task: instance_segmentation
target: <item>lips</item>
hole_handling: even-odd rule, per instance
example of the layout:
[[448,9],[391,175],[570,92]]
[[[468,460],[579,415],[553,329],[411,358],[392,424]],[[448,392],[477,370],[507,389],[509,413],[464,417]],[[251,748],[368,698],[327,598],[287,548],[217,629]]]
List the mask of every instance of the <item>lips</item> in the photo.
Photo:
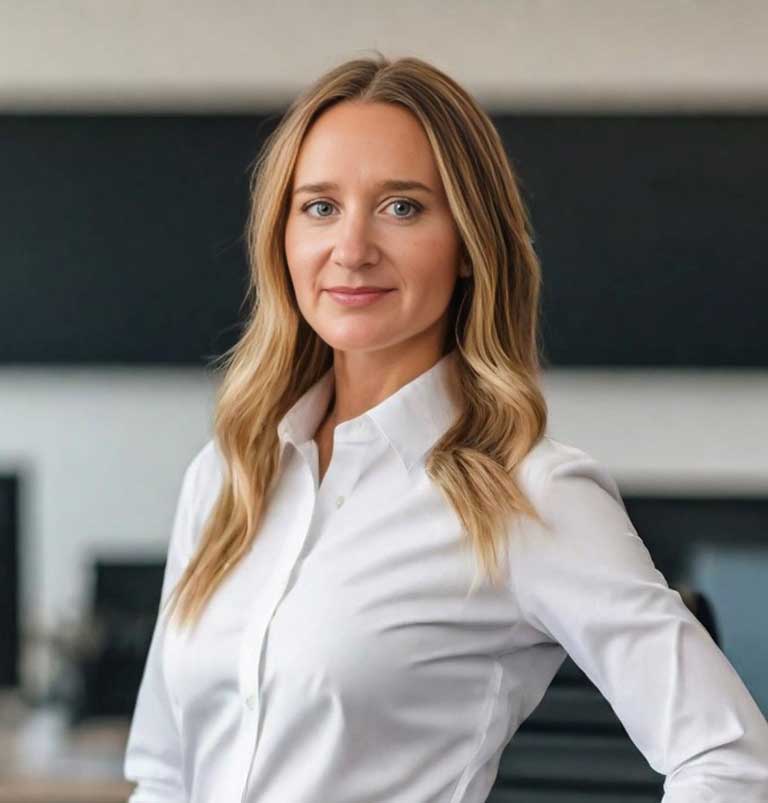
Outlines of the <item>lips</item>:
[[385,292],[393,288],[376,287],[372,286],[365,286],[356,288],[343,286],[337,286],[335,287],[326,288],[330,292],[350,294],[352,295],[359,294]]
[[374,303],[380,299],[386,297],[394,288],[374,290],[367,288],[355,288],[344,291],[339,291],[329,287],[326,291],[329,297],[338,303],[348,307],[359,307]]

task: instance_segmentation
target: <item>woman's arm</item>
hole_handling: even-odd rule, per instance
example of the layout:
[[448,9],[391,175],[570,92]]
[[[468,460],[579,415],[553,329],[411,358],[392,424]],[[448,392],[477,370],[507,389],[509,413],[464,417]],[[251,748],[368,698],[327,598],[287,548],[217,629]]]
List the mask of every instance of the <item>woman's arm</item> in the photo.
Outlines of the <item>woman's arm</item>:
[[[168,615],[159,615],[155,626],[133,715],[124,759],[123,772],[126,779],[138,783],[127,803],[186,803],[183,779],[183,758],[180,736],[161,666],[161,652]],[[194,483],[197,458],[186,468],[177,502],[164,573],[161,595],[160,611],[181,574],[188,558],[191,541],[192,508],[194,497]]]
[[737,673],[705,629],[657,569],[628,516],[615,483],[606,470],[588,454],[574,448],[572,456],[552,469],[536,506],[552,528],[549,533],[537,525],[513,534],[510,544],[511,574],[525,620],[548,638],[560,643],[609,701],[633,742],[654,770],[665,775],[663,803],[766,803],[768,799],[768,723]]

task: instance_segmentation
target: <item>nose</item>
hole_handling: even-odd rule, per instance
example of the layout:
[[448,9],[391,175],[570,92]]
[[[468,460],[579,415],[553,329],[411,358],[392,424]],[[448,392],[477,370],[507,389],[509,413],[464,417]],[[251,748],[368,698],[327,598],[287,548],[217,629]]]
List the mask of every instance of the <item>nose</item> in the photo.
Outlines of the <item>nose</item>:
[[335,240],[334,247],[334,261],[341,266],[351,269],[367,264],[375,262],[378,250],[374,240],[371,221],[362,209],[358,211],[347,212],[334,231]]

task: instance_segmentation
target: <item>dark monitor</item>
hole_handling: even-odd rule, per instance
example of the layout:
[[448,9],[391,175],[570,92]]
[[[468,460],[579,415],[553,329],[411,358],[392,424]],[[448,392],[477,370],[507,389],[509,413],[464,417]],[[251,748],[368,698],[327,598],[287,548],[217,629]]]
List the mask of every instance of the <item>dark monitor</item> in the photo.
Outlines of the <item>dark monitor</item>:
[[18,507],[19,480],[16,475],[0,475],[0,687],[18,686],[19,680],[18,665],[19,659],[19,604]]

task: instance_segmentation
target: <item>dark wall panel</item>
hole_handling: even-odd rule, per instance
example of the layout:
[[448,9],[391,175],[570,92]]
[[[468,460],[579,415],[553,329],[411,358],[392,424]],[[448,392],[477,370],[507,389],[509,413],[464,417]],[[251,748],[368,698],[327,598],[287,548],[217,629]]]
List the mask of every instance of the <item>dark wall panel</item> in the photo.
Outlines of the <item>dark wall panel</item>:
[[525,184],[545,279],[543,312],[545,343],[552,364],[611,366],[765,367],[768,363],[768,321],[764,301],[768,292],[768,225],[768,160],[764,154],[768,135],[768,117],[663,116],[609,117],[503,117],[497,118],[507,149]]
[[[263,139],[280,115],[0,115],[0,363],[135,364],[198,364],[234,343],[242,317],[247,263],[242,237],[247,211],[249,169]],[[768,319],[763,306],[768,288],[767,253],[768,116],[725,116],[511,115],[493,114],[520,177],[531,213],[544,276],[543,325],[545,361],[554,366],[722,366],[765,367],[768,363]]]

